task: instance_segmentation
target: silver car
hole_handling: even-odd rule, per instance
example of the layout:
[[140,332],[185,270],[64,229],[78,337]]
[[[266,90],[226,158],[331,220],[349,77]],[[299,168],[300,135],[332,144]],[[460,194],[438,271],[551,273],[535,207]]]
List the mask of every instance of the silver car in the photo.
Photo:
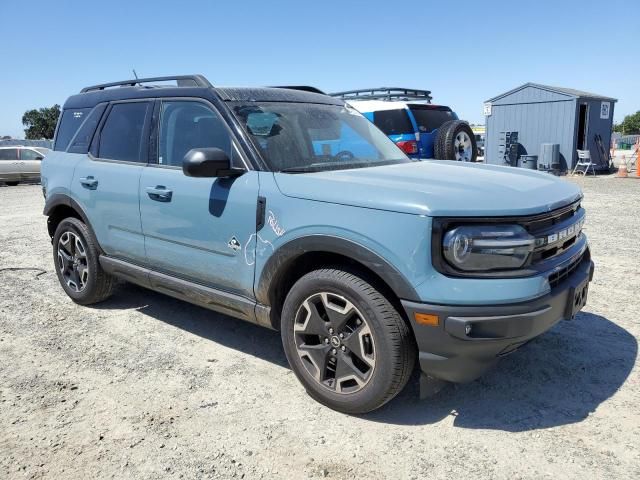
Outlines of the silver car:
[[7,147],[0,147],[0,182],[5,182],[7,185],[14,186],[21,182],[40,180],[40,169],[41,161],[50,150],[46,148],[40,147],[9,146]]

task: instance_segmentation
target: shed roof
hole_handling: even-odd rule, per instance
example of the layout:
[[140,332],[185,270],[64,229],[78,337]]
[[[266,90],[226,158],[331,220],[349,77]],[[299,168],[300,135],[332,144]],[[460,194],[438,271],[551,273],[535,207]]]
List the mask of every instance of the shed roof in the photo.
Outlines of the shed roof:
[[522,85],[488,100],[485,102],[493,102],[500,99],[524,89],[530,87],[555,93],[568,96],[574,98],[589,98],[606,100],[614,102],[617,102],[617,99],[580,90],[561,87],[556,87],[529,82]]

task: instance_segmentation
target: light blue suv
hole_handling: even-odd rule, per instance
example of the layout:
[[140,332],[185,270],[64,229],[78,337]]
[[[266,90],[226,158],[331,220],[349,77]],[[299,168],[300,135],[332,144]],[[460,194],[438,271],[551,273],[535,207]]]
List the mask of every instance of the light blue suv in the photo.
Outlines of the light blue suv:
[[585,216],[578,187],[555,177],[533,171],[455,162],[420,162],[409,159],[379,129],[343,101],[313,91],[310,87],[268,88],[214,88],[204,77],[198,75],[125,81],[88,87],[67,100],[56,131],[54,150],[42,162],[42,180],[55,266],[63,290],[79,305],[107,300],[119,278],[235,317],[281,331],[284,350],[293,371],[313,398],[341,412],[362,413],[376,409],[394,397],[408,382],[416,362],[420,365],[423,391],[434,392],[443,381],[464,382],[476,378],[501,357],[512,352],[562,319],[572,319],[585,303],[593,266],[583,227]]

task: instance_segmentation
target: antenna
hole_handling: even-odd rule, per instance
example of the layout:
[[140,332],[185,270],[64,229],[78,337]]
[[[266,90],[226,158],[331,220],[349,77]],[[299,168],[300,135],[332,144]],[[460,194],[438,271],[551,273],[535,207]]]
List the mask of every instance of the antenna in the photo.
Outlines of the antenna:
[[136,69],[132,69],[132,71],[136,80],[138,79],[138,76],[135,70]]

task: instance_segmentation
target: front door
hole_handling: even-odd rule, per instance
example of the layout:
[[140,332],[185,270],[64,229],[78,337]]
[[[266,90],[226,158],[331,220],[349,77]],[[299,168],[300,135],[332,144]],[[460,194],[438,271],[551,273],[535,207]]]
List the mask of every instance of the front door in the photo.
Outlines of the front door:
[[184,155],[192,148],[218,147],[227,152],[237,166],[245,166],[225,123],[210,104],[194,100],[166,100],[161,102],[158,132],[156,163],[145,168],[140,179],[140,208],[148,266],[152,269],[229,292],[252,298],[254,269],[252,253],[255,245],[256,209],[258,193],[258,173],[251,170],[236,178],[195,178],[185,176],[181,168]]

